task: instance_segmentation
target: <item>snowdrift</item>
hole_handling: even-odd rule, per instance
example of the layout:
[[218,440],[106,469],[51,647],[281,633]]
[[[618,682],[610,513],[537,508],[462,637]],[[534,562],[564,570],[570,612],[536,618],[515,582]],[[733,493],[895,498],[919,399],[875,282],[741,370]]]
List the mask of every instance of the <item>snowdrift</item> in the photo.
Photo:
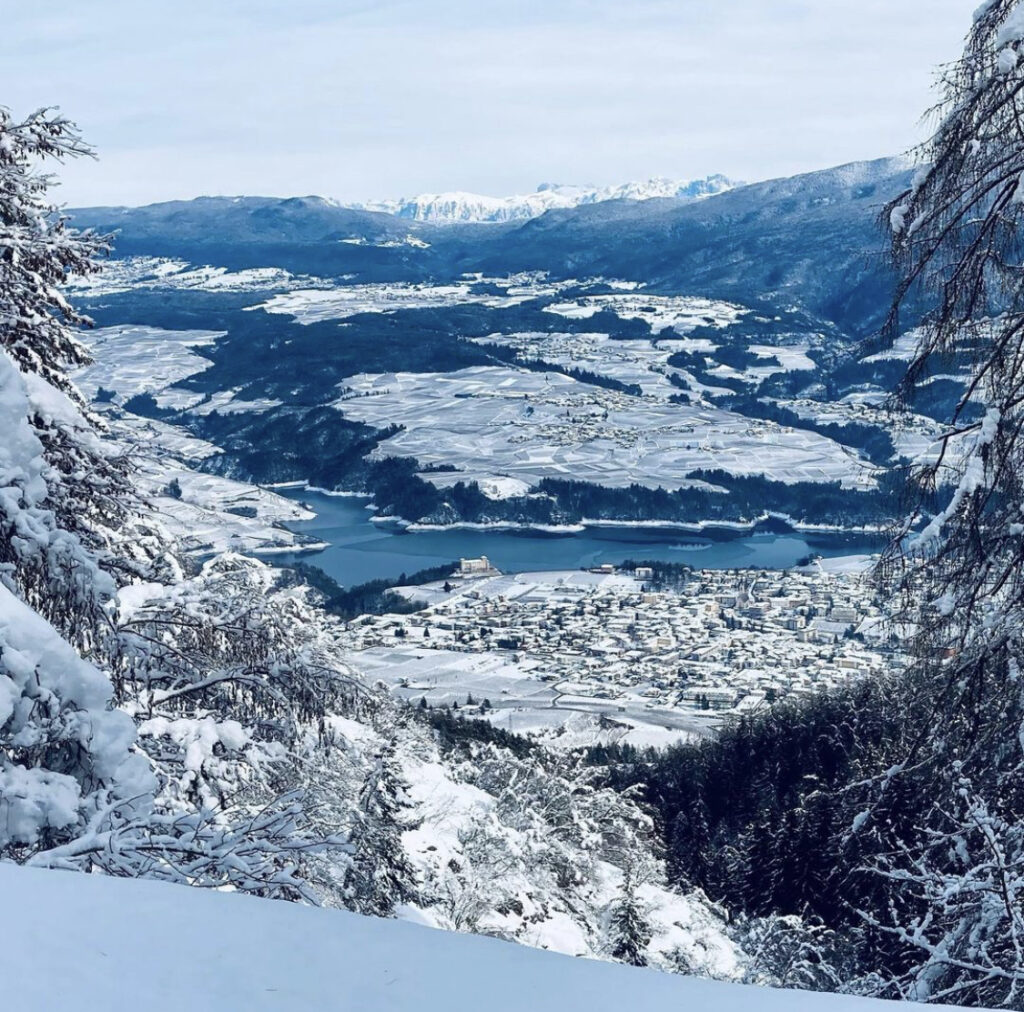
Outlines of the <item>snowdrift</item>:
[[0,891],[6,915],[0,922],[0,971],[4,1008],[18,1012],[45,1012],[71,1005],[79,1012],[123,1012],[145,1008],[149,1012],[234,1012],[306,1012],[480,1012],[574,1012],[713,1010],[727,1012],[896,1012],[893,1003],[810,993],[751,988],[560,956],[487,938],[441,932],[414,924],[157,883],[30,869],[1,864]]

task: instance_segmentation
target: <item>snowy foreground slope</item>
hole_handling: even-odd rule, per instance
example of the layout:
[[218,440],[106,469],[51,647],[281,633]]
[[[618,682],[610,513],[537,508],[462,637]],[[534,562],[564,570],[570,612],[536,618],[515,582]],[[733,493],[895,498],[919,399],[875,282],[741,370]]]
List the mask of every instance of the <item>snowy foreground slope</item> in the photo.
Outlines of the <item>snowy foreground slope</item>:
[[717,1012],[896,1012],[893,1003],[814,993],[752,988],[561,956],[491,939],[448,933],[402,922],[150,882],[36,870],[0,863],[0,892],[5,910],[19,913],[0,919],[0,973],[4,1009],[40,1012],[71,1005],[79,1012],[136,1010],[162,1012],[340,1010],[351,1012],[517,1012],[559,1012],[637,1009],[649,1012],[708,1009]]

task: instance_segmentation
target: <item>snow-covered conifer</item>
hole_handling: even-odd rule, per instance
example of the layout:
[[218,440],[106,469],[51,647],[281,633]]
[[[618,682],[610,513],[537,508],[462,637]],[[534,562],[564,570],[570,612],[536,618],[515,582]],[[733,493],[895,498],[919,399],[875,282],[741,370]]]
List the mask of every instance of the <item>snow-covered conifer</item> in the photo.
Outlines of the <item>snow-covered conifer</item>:
[[351,835],[353,854],[345,884],[357,910],[379,916],[391,915],[397,905],[412,902],[417,896],[417,875],[403,847],[402,833],[416,825],[407,796],[408,787],[393,741],[385,741],[374,758],[373,765],[359,792]]
[[[1024,272],[1021,241],[1024,212],[1024,5],[1018,0],[987,0],[976,12],[962,58],[944,73],[940,123],[913,184],[888,210],[896,260],[905,277],[891,322],[909,292],[922,296],[931,306],[922,326],[919,350],[902,387],[903,399],[912,401],[916,384],[937,370],[962,369],[967,377],[935,459],[914,476],[920,487],[945,505],[929,516],[925,496],[890,552],[883,574],[904,592],[906,627],[916,629],[912,664],[901,700],[910,733],[897,761],[876,776],[870,802],[854,821],[854,833],[885,837],[884,854],[873,863],[887,885],[890,909],[864,913],[873,930],[888,932],[903,952],[890,994],[919,999],[1024,1007],[1024,741],[1022,673],[1024,658]],[[919,816],[907,825],[895,800],[920,798]]]
[[627,865],[620,894],[612,906],[609,914],[610,954],[617,960],[635,966],[646,966],[648,962],[647,948],[651,940],[652,932],[646,913],[637,892],[636,876],[631,865]]

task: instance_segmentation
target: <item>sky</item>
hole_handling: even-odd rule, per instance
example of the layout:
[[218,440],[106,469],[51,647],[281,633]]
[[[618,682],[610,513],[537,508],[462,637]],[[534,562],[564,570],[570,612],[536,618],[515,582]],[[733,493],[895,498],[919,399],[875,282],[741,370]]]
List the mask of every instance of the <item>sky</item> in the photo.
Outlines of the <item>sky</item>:
[[378,0],[49,0],[45,3],[8,3],[0,36],[0,101],[18,115],[51,104],[78,123],[99,157],[63,167],[60,199],[70,206],[143,203],[209,194],[321,195],[348,202],[456,190],[502,195],[532,191],[542,182],[606,185],[656,176],[695,178],[717,172],[750,182],[904,151],[925,137],[936,67],[957,57],[975,0]]

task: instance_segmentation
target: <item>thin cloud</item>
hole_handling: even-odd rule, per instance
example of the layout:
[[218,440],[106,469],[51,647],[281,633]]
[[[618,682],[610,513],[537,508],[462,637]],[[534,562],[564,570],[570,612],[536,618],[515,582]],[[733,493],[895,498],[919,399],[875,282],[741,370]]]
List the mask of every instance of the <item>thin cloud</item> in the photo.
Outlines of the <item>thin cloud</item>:
[[40,13],[22,9],[6,22],[0,57],[4,101],[16,111],[55,102],[79,122],[102,156],[98,164],[69,167],[64,196],[70,203],[137,202],[215,192],[284,194],[316,192],[348,200],[460,188],[495,193],[522,191],[543,180],[613,182],[655,174],[693,176],[719,171],[749,180],[904,150],[917,141],[935,65],[956,56],[971,10],[962,0],[641,0],[629,5],[609,0],[420,0],[413,2],[231,0],[153,5],[96,0],[88,6],[57,0]]

